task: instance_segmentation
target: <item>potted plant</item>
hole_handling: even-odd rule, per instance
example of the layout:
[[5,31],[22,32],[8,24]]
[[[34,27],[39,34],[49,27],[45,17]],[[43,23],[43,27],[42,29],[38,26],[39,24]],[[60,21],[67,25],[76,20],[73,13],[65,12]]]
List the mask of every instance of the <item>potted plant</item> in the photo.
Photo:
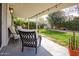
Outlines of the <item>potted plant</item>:
[[75,36],[75,34],[76,36],[75,31],[77,28],[76,26],[79,26],[75,23],[78,21],[75,20],[69,21],[70,24],[69,29],[72,30],[73,35],[72,36],[69,40],[69,45],[68,49],[70,56],[79,56],[79,50],[77,44],[77,40]]
[[69,40],[69,45],[68,49],[70,56],[79,56],[79,50],[77,46],[77,40],[75,38],[75,33],[73,33],[73,35]]

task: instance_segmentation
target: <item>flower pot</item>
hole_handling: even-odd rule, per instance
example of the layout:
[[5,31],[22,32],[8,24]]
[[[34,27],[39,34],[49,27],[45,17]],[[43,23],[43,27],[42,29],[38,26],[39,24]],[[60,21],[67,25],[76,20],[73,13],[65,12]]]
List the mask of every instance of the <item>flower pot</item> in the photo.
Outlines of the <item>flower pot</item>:
[[75,50],[73,50],[69,48],[68,49],[70,56],[79,56],[79,49]]

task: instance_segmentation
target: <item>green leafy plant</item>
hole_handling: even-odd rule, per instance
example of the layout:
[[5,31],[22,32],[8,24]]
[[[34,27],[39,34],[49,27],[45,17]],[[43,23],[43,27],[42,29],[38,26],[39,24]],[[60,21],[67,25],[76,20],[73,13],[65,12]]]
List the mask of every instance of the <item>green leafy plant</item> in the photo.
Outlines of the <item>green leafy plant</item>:
[[36,29],[36,23],[31,21],[29,23],[29,28],[32,29]]
[[[28,21],[23,21],[22,19],[16,18],[15,17],[14,23],[15,27],[20,26],[22,26],[22,28],[28,29]],[[29,24],[29,29],[35,29],[36,27],[36,23],[32,21],[30,21]]]
[[25,22],[21,19],[15,18],[14,23],[15,26],[22,26]]
[[78,48],[77,44],[77,40],[75,36],[76,35],[75,31],[79,31],[79,18],[74,18],[73,20],[69,20],[63,23],[64,27],[68,29],[69,30],[71,30],[73,34],[71,38],[69,40],[69,46],[72,50],[76,50]]

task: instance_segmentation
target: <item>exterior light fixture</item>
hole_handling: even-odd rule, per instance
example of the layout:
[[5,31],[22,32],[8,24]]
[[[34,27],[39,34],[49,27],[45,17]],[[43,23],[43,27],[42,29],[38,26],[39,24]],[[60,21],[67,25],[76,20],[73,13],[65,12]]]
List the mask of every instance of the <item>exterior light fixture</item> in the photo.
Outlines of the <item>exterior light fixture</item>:
[[57,8],[58,5],[54,6]]
[[9,7],[9,10],[12,15],[14,11],[14,9],[10,7]]

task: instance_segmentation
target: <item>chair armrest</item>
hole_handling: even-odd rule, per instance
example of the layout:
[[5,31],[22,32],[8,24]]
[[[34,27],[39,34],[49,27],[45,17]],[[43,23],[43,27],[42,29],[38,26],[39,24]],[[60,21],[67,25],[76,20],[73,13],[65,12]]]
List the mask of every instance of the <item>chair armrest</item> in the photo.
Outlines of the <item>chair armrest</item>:
[[18,33],[10,33],[11,36],[12,34],[13,38],[15,34],[16,34]]
[[14,37],[12,38],[18,39],[16,38],[20,39],[20,36],[16,33],[12,33],[10,34]]
[[10,33],[13,34],[17,34],[18,35],[20,33]]
[[10,33],[13,34],[18,34],[16,33]]

